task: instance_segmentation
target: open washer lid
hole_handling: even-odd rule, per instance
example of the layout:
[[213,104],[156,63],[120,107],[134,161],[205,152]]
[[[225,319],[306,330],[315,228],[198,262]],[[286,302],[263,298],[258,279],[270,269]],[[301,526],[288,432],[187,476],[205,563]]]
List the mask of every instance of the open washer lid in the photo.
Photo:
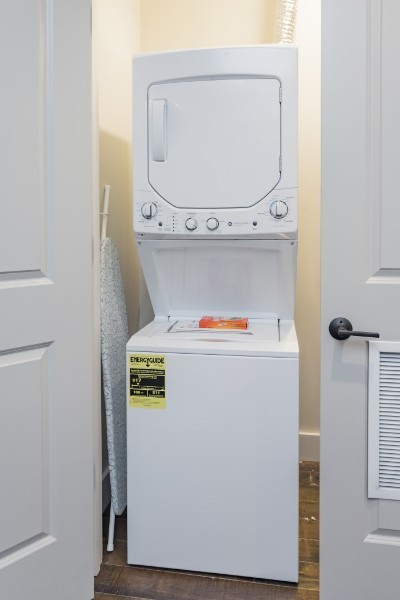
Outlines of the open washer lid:
[[148,180],[152,188],[166,201],[177,208],[198,209],[247,208],[257,203],[279,183],[281,168],[281,126],[280,81],[274,77],[236,77],[187,80],[153,84],[148,88]]
[[146,240],[138,242],[139,254],[155,315],[181,318],[206,315],[221,316],[239,316],[261,319],[279,319],[292,320],[294,316],[294,304],[297,243],[289,240],[211,240]]

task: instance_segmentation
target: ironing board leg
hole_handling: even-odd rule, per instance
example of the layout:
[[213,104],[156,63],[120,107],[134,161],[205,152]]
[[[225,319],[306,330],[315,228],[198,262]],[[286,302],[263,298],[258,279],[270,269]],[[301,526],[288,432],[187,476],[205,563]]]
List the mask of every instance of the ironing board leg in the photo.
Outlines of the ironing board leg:
[[111,501],[110,506],[109,527],[108,536],[107,551],[112,552],[114,549],[114,534],[115,518],[115,514],[112,503]]

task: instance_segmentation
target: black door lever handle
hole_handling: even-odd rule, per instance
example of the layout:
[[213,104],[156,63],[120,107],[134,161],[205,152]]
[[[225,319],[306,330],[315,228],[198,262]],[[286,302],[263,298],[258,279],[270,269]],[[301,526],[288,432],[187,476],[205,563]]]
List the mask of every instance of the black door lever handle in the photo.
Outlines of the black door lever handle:
[[354,331],[351,323],[347,318],[338,317],[333,319],[329,325],[329,331],[332,337],[338,340],[347,340],[350,336],[367,337],[379,338],[380,334],[375,332],[359,331]]

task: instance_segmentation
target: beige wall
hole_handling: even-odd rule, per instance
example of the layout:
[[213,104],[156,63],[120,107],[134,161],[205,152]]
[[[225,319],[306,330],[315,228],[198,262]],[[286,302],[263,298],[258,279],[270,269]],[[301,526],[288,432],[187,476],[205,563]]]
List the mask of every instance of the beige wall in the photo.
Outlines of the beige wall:
[[[140,0],[98,0],[100,5],[99,94],[100,136],[100,186],[109,183],[112,187],[111,212],[108,231],[118,244],[127,301],[129,324],[132,333],[149,318],[149,305],[141,286],[140,271],[133,242],[131,208],[131,57],[137,51],[161,51],[181,48],[268,43],[272,41],[275,10],[275,0]],[[299,49],[299,242],[296,318],[301,354],[300,395],[300,426],[303,459],[315,457],[318,450],[319,418],[319,241],[320,163],[320,0],[298,0],[297,42]]]
[[142,0],[141,17],[141,51],[160,51],[169,49],[204,47],[255,44],[264,43],[272,38],[275,0]]
[[309,433],[308,440],[303,435],[301,453],[305,459],[308,452],[318,448],[319,440],[320,354],[320,172],[320,152],[321,58],[321,34],[320,30],[321,8],[321,0],[298,0],[298,9],[296,33],[296,41],[299,51],[299,234],[298,272],[296,306],[296,326],[298,333],[300,348],[300,431]]
[[106,183],[111,185],[109,216],[107,234],[114,239],[118,247],[122,275],[125,289],[129,327],[131,334],[138,329],[140,270],[132,231],[132,200],[131,133],[132,100],[131,85],[132,56],[140,50],[140,0],[96,0],[97,18],[99,127],[100,131],[99,147],[100,159],[100,192]]
[[[125,290],[129,327],[132,333],[137,330],[139,307],[139,291],[140,271],[136,249],[133,242],[132,219],[131,117],[132,113],[131,74],[132,55],[140,50],[140,0],[95,0],[95,46],[97,53],[95,59],[97,74],[97,94],[99,129],[99,188],[102,195],[105,183],[111,185],[111,189],[107,235],[113,238],[118,247],[122,276]],[[102,402],[102,457],[103,473],[108,465],[108,459],[104,403]],[[111,499],[110,492],[109,475],[103,479],[103,511]],[[102,211],[103,203],[102,197],[99,203]]]
[[[319,341],[319,220],[320,186],[320,0],[298,0],[298,14],[296,40],[299,50],[299,243],[296,311],[296,324],[301,352],[300,367],[300,414],[301,454],[303,458],[318,458],[319,446],[319,367],[320,362]],[[146,0],[142,0],[141,19],[141,51],[159,51],[180,48],[269,43],[273,41],[273,29],[275,13],[275,0]]]

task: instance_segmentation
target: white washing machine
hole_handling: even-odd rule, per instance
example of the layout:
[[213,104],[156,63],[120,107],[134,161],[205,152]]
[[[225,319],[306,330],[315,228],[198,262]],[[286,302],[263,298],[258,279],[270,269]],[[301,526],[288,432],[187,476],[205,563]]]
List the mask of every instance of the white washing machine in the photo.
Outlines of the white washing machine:
[[[253,47],[212,49],[143,55],[134,58],[134,229],[142,266],[155,314],[154,320],[129,340],[127,347],[128,507],[128,563],[290,581],[298,581],[298,347],[293,320],[297,241],[297,58],[295,48],[280,46]],[[247,330],[200,329],[199,318],[205,315],[248,318]]]

